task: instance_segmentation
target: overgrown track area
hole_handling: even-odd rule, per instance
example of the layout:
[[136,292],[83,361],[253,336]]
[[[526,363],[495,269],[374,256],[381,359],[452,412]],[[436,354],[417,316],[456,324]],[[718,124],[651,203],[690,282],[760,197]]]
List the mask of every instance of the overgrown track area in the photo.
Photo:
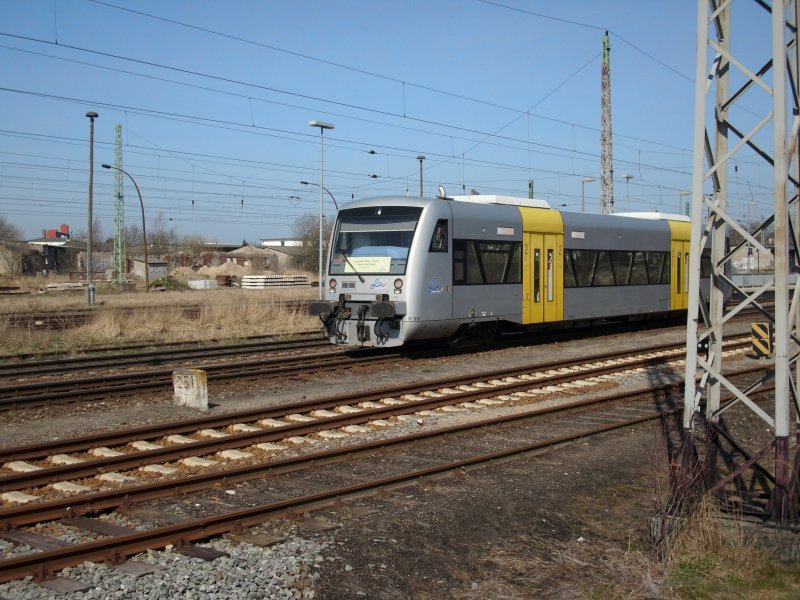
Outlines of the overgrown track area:
[[204,360],[263,353],[272,353],[330,347],[330,343],[317,333],[305,336],[282,340],[269,339],[220,345],[206,345],[195,347],[170,348],[174,344],[167,344],[168,349],[160,349],[138,352],[127,352],[111,355],[71,357],[46,360],[34,360],[0,363],[0,379],[21,379],[27,377],[58,376],[78,371],[96,371],[100,369],[116,369],[134,366],[149,366],[179,363],[191,360]]
[[[148,306],[132,307],[96,307],[89,308],[44,312],[0,312],[0,322],[4,322],[6,327],[22,329],[37,329],[66,330],[90,324],[99,314],[113,312],[126,317],[134,317],[153,308]],[[265,302],[261,304],[277,306],[284,310],[291,311],[304,311],[308,303],[304,300],[289,300],[277,302]],[[180,311],[186,319],[198,319],[201,313],[202,305],[198,304],[178,304],[169,307]]]

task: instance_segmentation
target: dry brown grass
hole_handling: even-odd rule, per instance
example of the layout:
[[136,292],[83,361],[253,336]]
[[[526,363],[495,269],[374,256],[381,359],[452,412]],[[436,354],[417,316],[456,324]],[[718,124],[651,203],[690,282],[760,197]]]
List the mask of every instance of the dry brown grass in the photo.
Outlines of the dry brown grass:
[[520,539],[510,546],[494,552],[483,569],[478,588],[471,597],[477,600],[494,600],[500,598],[578,598],[617,599],[671,598],[664,591],[665,570],[660,565],[653,562],[646,552],[632,548],[619,548],[598,533],[585,540],[547,540],[540,538]]
[[26,328],[10,327],[9,316],[16,313],[45,313],[88,308],[85,292],[75,293],[67,292],[28,296],[7,296],[0,298],[0,354],[31,353],[53,350],[75,351],[94,346],[145,342],[242,339],[249,336],[291,334],[317,328],[320,320],[308,316],[303,308],[293,308],[290,303],[307,301],[315,295],[313,288],[296,288],[257,290],[228,289],[180,291],[157,293],[105,293],[98,287],[93,320],[87,325],[73,329],[47,330],[34,326]]

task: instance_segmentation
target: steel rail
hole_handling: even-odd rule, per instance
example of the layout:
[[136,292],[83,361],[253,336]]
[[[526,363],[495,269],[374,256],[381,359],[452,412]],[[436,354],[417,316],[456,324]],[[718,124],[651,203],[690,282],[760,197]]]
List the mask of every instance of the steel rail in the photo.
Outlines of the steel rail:
[[89,357],[75,357],[0,364],[0,378],[17,378],[30,375],[37,376],[48,374],[63,374],[80,370],[94,370],[184,361],[245,355],[260,352],[276,352],[317,347],[331,346],[329,340],[305,340],[291,339],[206,346],[168,350],[161,350]]
[[[95,447],[124,445],[137,440],[147,441],[171,435],[190,433],[204,429],[224,427],[238,423],[285,416],[289,414],[322,410],[371,401],[376,402],[387,397],[419,393],[433,389],[463,385],[491,379],[497,379],[528,374],[533,370],[543,372],[618,359],[625,352],[615,352],[587,356],[580,359],[559,360],[533,365],[467,375],[461,377],[425,381],[409,385],[365,391],[355,394],[344,394],[326,398],[292,403],[269,408],[262,408],[136,428],[63,440],[54,440],[36,444],[0,449],[0,462],[35,459],[59,453],[88,451]],[[660,363],[671,357],[640,358],[639,360],[550,376],[520,384],[528,389],[580,377],[588,377],[618,370]],[[648,354],[667,351],[680,352],[680,344],[651,346],[637,350],[634,354]],[[510,383],[507,387],[495,386],[486,389],[487,393],[496,395],[513,388]],[[285,431],[294,426],[288,425],[280,430]],[[467,396],[450,395],[450,399]]]
[[[147,389],[172,389],[172,367],[131,373],[12,385],[0,387],[0,411],[26,407],[59,404],[86,399],[106,398],[110,396],[128,394]],[[202,364],[192,367],[205,370],[209,381],[221,381],[233,379],[288,376],[293,374],[338,369],[345,365],[356,366],[371,361],[396,359],[400,353],[362,356],[349,355],[340,349],[296,357],[269,358],[231,363]]]
[[406,486],[424,479],[442,476],[463,469],[471,469],[586,438],[666,417],[679,411],[679,407],[607,424],[513,448],[475,456],[385,478],[375,479],[323,492],[181,523],[80,544],[55,550],[37,552],[10,559],[0,561],[0,583],[27,576],[42,578],[53,576],[58,570],[87,561],[101,561],[120,562],[135,554],[151,549],[162,548],[170,544],[181,547],[189,543],[253,526],[280,515],[319,508],[352,496],[362,496],[380,489],[393,489]]
[[642,396],[667,398],[682,387],[679,382],[609,394],[577,402],[542,408],[396,437],[265,462],[192,475],[177,479],[157,482],[60,499],[0,509],[0,531],[5,531],[39,522],[62,518],[72,518],[89,513],[171,496],[178,496],[211,488],[223,481],[228,484],[304,470],[312,466],[336,463],[358,455],[373,454],[382,450],[468,432],[473,430],[513,423],[518,421],[570,412],[581,412],[593,407],[614,402],[639,400]]
[[[106,472],[130,470],[149,464],[172,462],[191,456],[206,455],[224,450],[237,449],[261,443],[275,442],[293,436],[300,436],[352,425],[360,425],[377,419],[435,409],[440,407],[483,399],[533,389],[578,376],[593,376],[606,372],[614,367],[602,367],[598,369],[554,376],[550,381],[529,381],[479,389],[441,397],[363,410],[359,413],[317,418],[314,422],[301,423],[270,429],[228,435],[223,438],[210,438],[179,445],[167,446],[157,449],[126,453],[121,455],[46,468],[33,471],[13,473],[0,478],[0,491],[9,491],[45,485],[61,481],[79,479],[94,476]],[[740,375],[764,369],[757,367],[736,374]],[[678,383],[668,383],[664,387],[675,387]]]
[[[168,342],[154,340],[147,342],[126,344],[111,346],[95,346],[69,352],[65,351],[32,352],[0,355],[0,361],[4,362],[11,361],[15,364],[25,364],[29,361],[38,360],[53,356],[62,358],[77,357],[83,357],[87,358],[94,354],[100,355],[104,353],[125,353],[136,350],[160,348],[196,347],[211,344],[221,344],[225,339],[215,338],[216,339],[202,340],[196,339],[192,340]],[[245,342],[275,340],[281,337],[277,334],[267,335],[247,336],[239,339]],[[296,332],[292,337],[301,338],[315,336],[322,337],[322,330]],[[230,343],[232,338],[226,340]]]
[[[40,382],[0,387],[0,411],[33,406],[51,405],[88,399],[106,398],[110,395],[131,394],[141,389],[172,389],[172,369],[162,369],[124,374],[66,380],[62,382]],[[280,359],[272,361],[283,363],[281,367],[273,369],[268,367],[271,359],[234,363],[227,363],[195,367],[206,370],[209,381],[249,377],[253,378],[287,376],[294,373],[332,370],[344,366],[341,362],[331,363],[329,359],[322,358],[321,362],[304,366],[288,367],[285,360]],[[362,364],[368,360],[346,351],[339,350],[334,352],[307,356],[299,361],[322,357],[339,356],[350,366]],[[409,351],[395,350],[379,351],[366,355],[377,361],[385,361],[403,355],[409,355]],[[613,355],[624,356],[627,351],[619,351]],[[663,345],[668,348],[676,345]]]

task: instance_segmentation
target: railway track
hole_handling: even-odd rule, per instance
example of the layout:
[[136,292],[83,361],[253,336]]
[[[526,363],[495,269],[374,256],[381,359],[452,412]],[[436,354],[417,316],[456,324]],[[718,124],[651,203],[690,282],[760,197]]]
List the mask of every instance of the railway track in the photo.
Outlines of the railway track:
[[271,353],[332,347],[327,339],[320,339],[317,333],[317,339],[311,339],[310,335],[283,340],[268,339],[242,342],[233,344],[209,345],[122,353],[98,356],[86,356],[19,362],[0,363],[0,379],[12,380],[49,375],[63,375],[79,371],[127,368],[137,366],[149,366],[207,359],[216,359],[262,353]]
[[[224,345],[225,342],[232,343],[229,339],[214,339],[210,340],[194,340],[169,342],[152,340],[153,341],[118,345],[108,345],[88,347],[71,351],[49,351],[30,353],[0,354],[0,364],[10,363],[19,364],[49,359],[55,359],[97,356],[108,353],[128,353],[140,350],[160,350],[201,347],[212,345]],[[236,340],[246,343],[273,340],[277,341],[278,335],[263,335],[261,336],[250,336]],[[320,337],[322,332],[316,330],[300,332],[293,334],[293,338],[307,338]]]
[[[540,451],[572,441],[667,417],[678,412],[680,383],[672,382],[658,386],[604,395],[580,402],[518,412],[465,424],[350,445],[305,455],[272,460],[213,473],[200,473],[176,481],[155,483],[128,489],[103,492],[66,502],[37,503],[0,511],[1,537],[51,549],[0,560],[0,583],[29,575],[42,578],[53,576],[58,569],[88,561],[120,562],[142,551],[172,544],[179,548],[208,537],[241,530],[275,517],[324,507],[347,497],[367,495],[382,489],[393,489],[436,477]],[[71,529],[102,534],[102,540],[92,536],[81,544],[58,544],[56,538],[12,530],[20,525],[60,519],[53,530]],[[124,505],[126,515],[151,521],[145,530],[85,516]],[[148,500],[153,506],[138,512],[135,504]],[[497,436],[498,426],[503,428],[502,436]],[[389,452],[391,460],[383,458]]]
[[[141,391],[172,390],[172,368],[133,370],[137,366],[148,366],[162,362],[176,364],[181,360],[190,361],[179,366],[205,369],[209,382],[279,378],[391,362],[399,357],[444,355],[465,350],[426,349],[346,350],[318,340],[310,345],[326,348],[326,352],[285,359],[265,357],[246,361],[231,360],[220,363],[217,359],[225,355],[235,359],[238,345],[230,347],[222,346],[196,350],[132,354],[88,359],[79,357],[62,361],[56,360],[0,365],[0,379],[24,379],[20,382],[0,385],[0,411],[53,405],[134,395]],[[539,332],[537,336],[553,340],[571,339],[576,335],[595,335],[591,330],[584,329],[575,331]],[[126,372],[82,377],[65,376],[80,370],[107,371],[113,368],[127,368]],[[518,336],[500,345],[526,343],[526,336]],[[214,362],[204,363],[199,359],[206,353],[214,358]],[[32,378],[51,377],[43,381],[23,381],[26,376]],[[639,329],[642,325],[633,325],[633,330]],[[281,342],[274,347],[279,352]],[[251,349],[250,353],[260,351]]]
[[[37,382],[0,386],[0,411],[41,406],[47,406],[72,402],[94,400],[137,394],[150,390],[162,391],[172,389],[172,375],[174,367],[137,372]],[[271,357],[253,360],[211,364],[192,364],[193,368],[205,370],[209,382],[291,377],[300,374],[309,374],[394,361],[400,356],[401,352],[349,354],[331,347],[330,351],[299,356]]]
[[[583,360],[559,361],[535,367],[508,369],[478,376],[472,376],[291,404],[277,407],[203,418],[0,450],[0,463],[4,464],[0,477],[0,490],[5,494],[17,490],[40,488],[47,499],[58,495],[57,490],[43,490],[44,486],[93,477],[108,473],[139,469],[155,464],[184,463],[187,458],[262,445],[259,450],[277,450],[275,443],[311,435],[334,439],[347,436],[343,433],[329,434],[333,430],[343,429],[347,433],[358,433],[361,426],[396,417],[401,420],[413,413],[468,406],[470,410],[512,402],[528,401],[542,394],[593,387],[622,371],[628,372],[672,361],[680,361],[680,350],[662,346],[629,356],[620,353],[608,354]],[[179,470],[168,467],[172,473],[156,471],[161,476],[174,474]],[[28,494],[30,501],[43,499]],[[75,498],[67,494],[74,507]],[[2,496],[7,501],[16,496]],[[136,480],[127,474],[129,483]]]

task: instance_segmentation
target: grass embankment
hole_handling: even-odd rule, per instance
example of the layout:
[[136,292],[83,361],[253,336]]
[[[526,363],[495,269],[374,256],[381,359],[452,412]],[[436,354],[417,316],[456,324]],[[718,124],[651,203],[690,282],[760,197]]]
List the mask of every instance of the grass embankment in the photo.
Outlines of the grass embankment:
[[130,344],[144,342],[211,340],[232,340],[261,335],[287,335],[317,328],[320,320],[308,316],[302,303],[315,295],[313,288],[297,288],[254,290],[234,289],[171,291],[146,294],[141,291],[121,293],[99,284],[93,309],[95,315],[89,324],[76,328],[46,329],[41,326],[15,327],[11,324],[13,314],[58,312],[87,308],[86,292],[60,292],[36,295],[3,296],[0,300],[0,354],[29,353],[49,351],[77,351],[94,346]]
[[800,563],[784,564],[773,560],[755,538],[746,534],[738,521],[727,518],[716,510],[710,499],[701,504],[670,545],[664,562],[670,585],[679,598],[719,600],[728,599],[800,599]]

